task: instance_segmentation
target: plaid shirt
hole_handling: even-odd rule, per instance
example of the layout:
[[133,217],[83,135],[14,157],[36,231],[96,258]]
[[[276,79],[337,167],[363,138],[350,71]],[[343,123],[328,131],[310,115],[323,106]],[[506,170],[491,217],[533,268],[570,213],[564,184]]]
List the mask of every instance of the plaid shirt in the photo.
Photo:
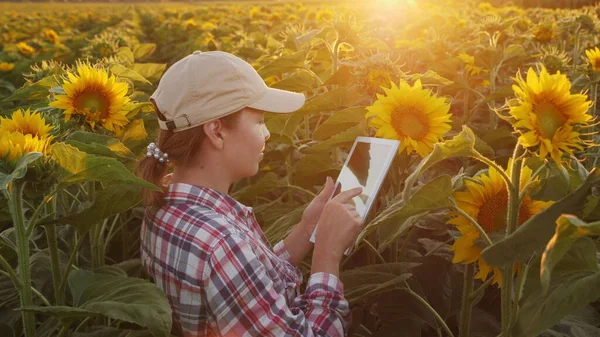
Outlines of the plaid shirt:
[[178,183],[170,185],[165,197],[165,205],[156,212],[147,209],[141,231],[141,256],[143,263],[157,285],[166,293],[173,311],[174,322],[186,337],[197,336],[328,336],[333,337],[346,335],[351,316],[348,303],[343,296],[343,284],[336,276],[328,273],[315,273],[309,277],[304,294],[299,295],[303,276],[300,270],[289,262],[290,256],[282,240],[272,248],[256,220],[251,207],[246,207],[229,196],[208,188],[186,184]]

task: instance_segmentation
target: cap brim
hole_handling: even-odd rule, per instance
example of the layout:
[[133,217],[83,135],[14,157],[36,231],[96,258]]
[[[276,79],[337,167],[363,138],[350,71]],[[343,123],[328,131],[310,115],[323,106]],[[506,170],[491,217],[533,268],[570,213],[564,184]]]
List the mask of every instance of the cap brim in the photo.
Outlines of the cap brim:
[[266,93],[259,99],[247,106],[259,110],[275,113],[290,113],[299,109],[305,104],[305,98],[304,94],[272,88],[267,88]]

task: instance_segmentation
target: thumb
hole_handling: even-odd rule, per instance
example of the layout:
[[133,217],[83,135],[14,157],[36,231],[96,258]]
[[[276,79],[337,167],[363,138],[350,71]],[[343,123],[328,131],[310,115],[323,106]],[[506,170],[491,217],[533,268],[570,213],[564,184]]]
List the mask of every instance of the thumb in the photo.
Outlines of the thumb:
[[333,193],[334,183],[331,177],[327,177],[326,182],[324,186],[316,198],[323,201],[328,199],[331,195]]

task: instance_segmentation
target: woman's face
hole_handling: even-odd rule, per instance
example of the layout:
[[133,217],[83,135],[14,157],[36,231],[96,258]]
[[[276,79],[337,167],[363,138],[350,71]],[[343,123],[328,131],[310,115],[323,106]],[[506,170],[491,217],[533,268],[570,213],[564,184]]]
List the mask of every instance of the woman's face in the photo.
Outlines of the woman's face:
[[228,166],[232,169],[231,173],[235,181],[247,177],[253,176],[259,171],[259,163],[264,156],[265,142],[271,136],[264,122],[264,112],[259,110],[249,108],[245,108],[240,113],[236,126],[228,132],[229,139],[225,142],[225,155]]

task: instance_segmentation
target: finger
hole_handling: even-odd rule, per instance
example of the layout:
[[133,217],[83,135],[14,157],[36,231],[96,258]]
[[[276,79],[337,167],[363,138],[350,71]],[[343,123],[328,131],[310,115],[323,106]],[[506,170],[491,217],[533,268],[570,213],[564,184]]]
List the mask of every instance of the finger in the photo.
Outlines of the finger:
[[327,177],[326,180],[325,184],[322,189],[321,192],[314,198],[322,201],[326,201],[332,195],[334,186],[333,180],[331,177]]
[[341,203],[346,203],[351,199],[361,194],[362,192],[362,187],[358,187],[342,192],[332,199],[334,200]]
[[352,210],[356,210],[356,207],[354,205],[347,203],[348,204],[343,204],[343,207],[346,209],[351,211]]

